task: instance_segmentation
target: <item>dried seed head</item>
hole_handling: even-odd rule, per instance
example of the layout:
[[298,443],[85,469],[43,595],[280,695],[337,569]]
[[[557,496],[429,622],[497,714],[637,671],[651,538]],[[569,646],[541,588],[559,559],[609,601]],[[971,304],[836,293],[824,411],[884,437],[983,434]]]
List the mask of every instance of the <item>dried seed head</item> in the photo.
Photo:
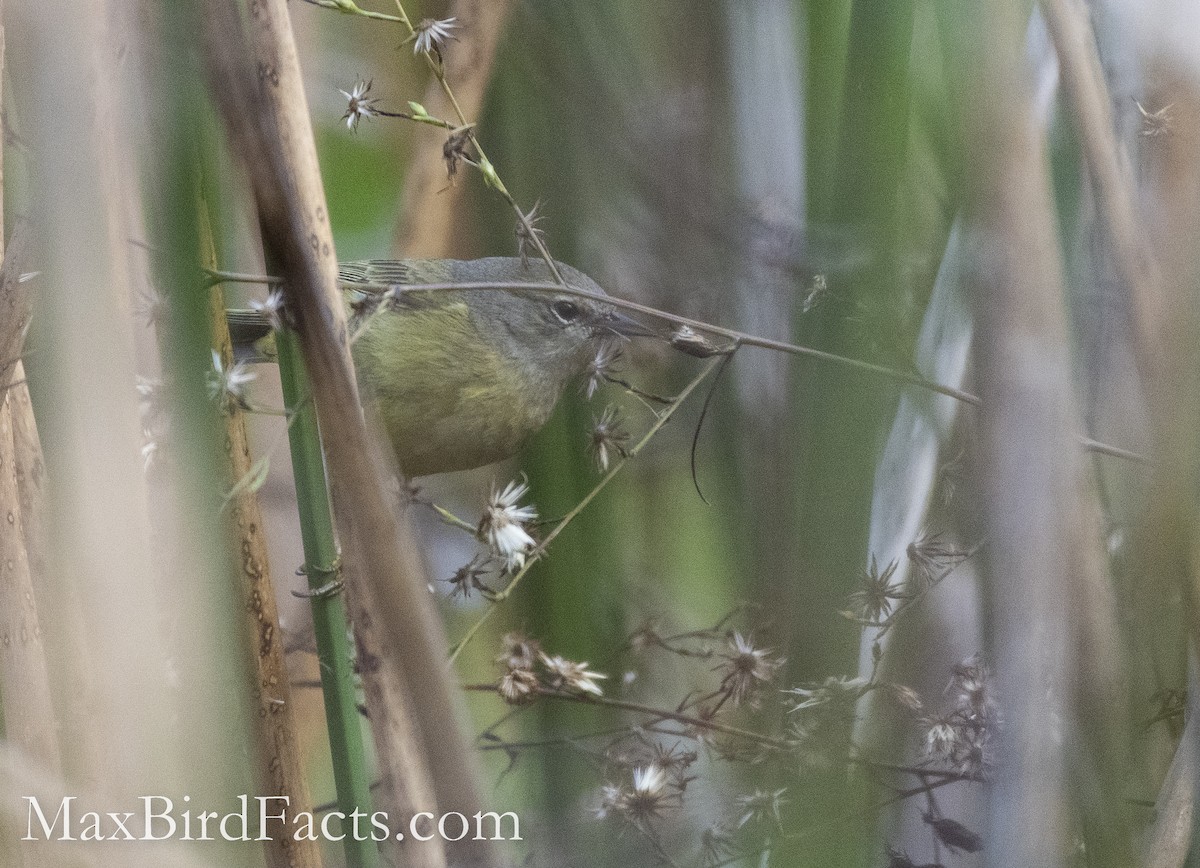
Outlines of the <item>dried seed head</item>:
[[914,576],[925,588],[941,579],[946,571],[961,563],[967,556],[965,552],[958,551],[944,542],[941,533],[930,533],[925,531],[906,548],[906,555],[915,568]]
[[249,370],[246,363],[238,362],[225,366],[219,353],[213,349],[212,354],[213,368],[209,373],[208,385],[210,397],[220,402],[222,407],[227,410],[237,407],[244,410],[250,409],[245,396],[246,386],[258,376]]
[[597,349],[596,354],[586,370],[587,377],[584,387],[584,395],[590,401],[595,393],[606,381],[609,375],[615,373],[623,351],[618,340],[613,339],[603,341]]
[[515,225],[514,233],[517,240],[518,252],[523,268],[527,268],[531,249],[536,252],[539,244],[543,241],[545,232],[536,225],[545,218],[538,213],[541,203],[539,199],[527,213],[522,212]]
[[476,533],[480,540],[486,542],[503,562],[506,570],[510,572],[521,569],[524,565],[528,554],[537,544],[524,525],[537,519],[537,512],[533,506],[518,506],[519,502],[529,490],[528,483],[512,481],[502,491],[493,490],[488,506],[480,520]]
[[762,823],[769,821],[777,825],[781,822],[780,809],[788,801],[783,798],[786,788],[773,791],[756,790],[751,794],[744,795],[737,797],[736,801],[742,812],[736,826],[740,828],[751,822]]
[[622,458],[629,456],[626,446],[631,436],[623,429],[619,409],[614,405],[608,405],[599,418],[594,418],[594,424],[589,434],[588,449],[598,469],[602,472],[608,471],[611,458],[615,456]]
[[475,590],[485,594],[490,593],[490,589],[482,582],[482,576],[487,572],[484,558],[477,554],[469,563],[461,567],[449,578],[444,580],[452,586],[450,594],[451,598],[461,596],[465,599],[470,597],[471,591]]
[[1135,99],[1135,104],[1141,116],[1142,121],[1141,136],[1153,138],[1167,135],[1171,132],[1173,123],[1173,103],[1154,111],[1147,110],[1140,102]]
[[536,675],[531,671],[524,669],[512,669],[505,673],[498,682],[497,689],[499,693],[505,701],[511,704],[520,704],[532,698],[538,690],[539,682]]
[[414,27],[414,54],[429,52],[435,54],[440,62],[442,61],[442,50],[449,40],[458,39],[450,32],[458,27],[456,16],[440,20],[424,19]]
[[729,651],[721,655],[726,662],[715,668],[723,674],[720,689],[737,706],[749,700],[754,704],[758,689],[773,679],[777,671],[785,662],[784,658],[771,656],[772,652],[768,649],[755,648],[750,640],[735,632],[729,641]]
[[870,685],[865,677],[831,676],[820,685],[798,686],[782,692],[798,697],[798,701],[793,701],[790,711],[794,712],[824,706],[829,706],[835,709],[842,709],[853,705]]
[[828,283],[826,274],[817,274],[812,278],[801,304],[802,313],[808,313],[822,303],[828,294]]
[[599,697],[603,695],[602,689],[596,684],[596,680],[608,678],[604,674],[587,670],[588,662],[575,662],[567,660],[558,655],[550,656],[542,652],[539,658],[546,671],[548,687],[560,691],[589,693]]
[[155,288],[149,288],[140,293],[134,307],[134,312],[147,326],[158,327],[164,320],[168,310],[168,303],[166,297]]
[[347,99],[348,107],[342,118],[346,123],[349,130],[356,133],[360,119],[373,117],[378,114],[374,107],[378,100],[368,96],[372,86],[372,80],[358,80],[350,92],[338,90]]
[[277,288],[270,291],[265,301],[256,299],[249,301],[248,306],[264,317],[273,330],[278,331],[282,330],[287,322],[284,293]]
[[508,669],[521,669],[532,670],[542,652],[539,643],[518,632],[511,632],[504,635],[501,640],[503,652],[496,660]]
[[873,555],[869,568],[860,575],[860,588],[850,595],[851,611],[841,613],[850,619],[871,624],[877,624],[889,617],[892,611],[894,601],[902,600],[905,596],[895,578],[899,562],[893,561],[881,572]]
[[459,161],[473,162],[467,153],[466,149],[470,142],[474,128],[474,124],[469,124],[451,132],[443,146],[443,156],[447,164],[447,172],[452,180],[457,174]]

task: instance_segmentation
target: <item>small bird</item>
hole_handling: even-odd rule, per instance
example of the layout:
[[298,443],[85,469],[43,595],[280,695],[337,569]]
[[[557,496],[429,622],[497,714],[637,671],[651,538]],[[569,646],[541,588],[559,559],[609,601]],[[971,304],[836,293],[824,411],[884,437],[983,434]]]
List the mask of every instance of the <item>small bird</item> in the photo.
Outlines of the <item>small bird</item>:
[[[363,402],[382,423],[403,473],[415,477],[483,466],[513,456],[527,439],[545,424],[568,384],[585,373],[618,339],[658,334],[607,303],[604,291],[586,275],[562,263],[555,263],[567,286],[588,293],[588,297],[535,290],[481,288],[423,293],[391,292],[392,287],[458,283],[554,283],[547,264],[500,257],[471,260],[377,260],[345,263],[338,271],[347,305],[354,361]],[[268,323],[260,311],[229,311],[230,330],[241,357],[251,345],[260,357],[273,355]]]

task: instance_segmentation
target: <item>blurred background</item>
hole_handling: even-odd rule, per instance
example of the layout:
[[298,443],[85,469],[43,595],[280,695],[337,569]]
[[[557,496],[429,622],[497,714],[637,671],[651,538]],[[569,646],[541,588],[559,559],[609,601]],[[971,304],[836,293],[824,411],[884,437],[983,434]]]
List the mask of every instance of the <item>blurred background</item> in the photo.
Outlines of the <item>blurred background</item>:
[[[1194,7],[1170,2],[995,4],[995,11],[881,0],[502,1],[405,6],[418,19],[456,19],[444,45],[445,73],[496,170],[555,256],[589,274],[611,295],[756,336],[801,345],[878,367],[744,347],[708,379],[548,548],[516,590],[500,604],[447,582],[481,550],[431,509],[413,509],[429,580],[452,646],[496,607],[455,660],[455,677],[465,686],[495,685],[507,633],[603,674],[603,694],[625,708],[547,699],[512,706],[491,690],[468,690],[471,736],[484,757],[483,804],[520,814],[522,838],[503,851],[513,865],[1185,865],[1195,777],[1184,733],[1195,557],[1197,141],[1200,141],[1200,30]],[[49,475],[64,491],[50,524],[60,583],[140,576],[127,592],[136,602],[203,577],[200,543],[152,529],[156,503],[188,512],[176,471],[146,470],[150,493],[107,496],[139,464],[135,375],[158,377],[160,336],[138,309],[161,278],[141,244],[160,244],[152,187],[157,158],[145,142],[126,150],[123,128],[152,139],[170,93],[149,85],[147,71],[171,65],[150,4],[93,4],[92,24],[118,37],[102,51],[103,87],[119,120],[112,165],[139,179],[113,224],[135,242],[108,289],[109,316],[127,351],[101,387],[122,396],[104,425],[68,418],[79,369],[60,348],[76,332],[97,341],[98,318],[72,311],[87,270],[47,267],[25,361]],[[446,175],[445,132],[380,115],[348,128],[346,92],[369,80],[377,108],[450,116],[436,80],[391,23],[290,3],[338,259],[516,255],[513,211],[468,168]],[[635,443],[662,407],[614,384],[566,395],[550,423],[508,464],[417,480],[420,498],[476,523],[492,490],[524,476],[540,518],[565,516],[603,476],[586,445],[610,403],[619,407]],[[258,489],[305,769],[316,804],[334,799],[284,420],[250,414],[250,454],[272,457]],[[43,52],[53,38],[30,6],[6,0],[15,109],[5,114],[5,212],[71,210],[29,180],[71,160]],[[148,734],[181,725],[157,695],[220,696],[240,664],[217,632],[187,651],[144,644],[89,652],[100,667],[139,659],[126,703],[158,708],[141,725]],[[179,110],[203,132],[174,158],[198,159],[205,173],[221,269],[264,271],[245,172],[227,152],[210,107]],[[651,395],[676,396],[706,363],[651,341],[624,347],[619,378]],[[115,514],[136,516],[99,564],[77,523],[90,514],[99,539]],[[109,610],[84,602],[90,636],[121,631],[122,599],[104,591]],[[249,395],[255,408],[279,408],[278,372],[260,365]],[[114,449],[125,459],[89,489],[82,450]],[[203,743],[228,747],[251,713],[219,714]],[[145,636],[170,636],[189,615],[147,606]],[[184,568],[165,584],[151,540],[172,539]],[[186,692],[190,670],[225,661],[211,694]],[[73,653],[50,638],[52,683]],[[262,864],[252,846],[208,864]],[[335,843],[322,850],[325,865],[346,858]],[[258,288],[230,290],[231,298],[265,298]]]

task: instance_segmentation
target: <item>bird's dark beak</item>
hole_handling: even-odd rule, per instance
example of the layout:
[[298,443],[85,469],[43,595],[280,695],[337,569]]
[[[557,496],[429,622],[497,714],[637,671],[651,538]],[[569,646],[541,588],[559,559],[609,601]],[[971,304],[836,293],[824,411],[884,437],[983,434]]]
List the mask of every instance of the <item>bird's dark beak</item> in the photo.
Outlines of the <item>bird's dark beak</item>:
[[618,311],[613,310],[600,313],[592,318],[591,326],[594,333],[598,335],[610,334],[622,337],[647,337],[656,336],[658,333],[640,322],[629,317]]

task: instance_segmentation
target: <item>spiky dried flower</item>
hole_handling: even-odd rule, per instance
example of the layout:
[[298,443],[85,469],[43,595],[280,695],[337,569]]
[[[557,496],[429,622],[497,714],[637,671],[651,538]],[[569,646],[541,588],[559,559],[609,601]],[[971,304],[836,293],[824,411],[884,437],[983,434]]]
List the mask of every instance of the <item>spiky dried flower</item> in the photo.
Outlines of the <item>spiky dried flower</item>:
[[952,667],[952,679],[947,691],[957,696],[961,705],[965,705],[968,710],[980,715],[987,715],[995,705],[994,700],[991,694],[991,672],[977,653]]
[[853,705],[869,686],[868,680],[864,677],[830,676],[820,685],[797,686],[782,692],[798,697],[798,701],[792,702],[791,712],[826,706],[841,708]]
[[705,829],[701,836],[701,864],[707,868],[715,868],[720,865],[726,864],[729,859],[736,854],[731,832],[724,824],[718,824]]
[[920,695],[912,688],[902,684],[890,682],[886,682],[881,685],[886,695],[901,707],[913,712],[920,711],[923,705]]
[[926,728],[923,740],[926,755],[935,758],[951,758],[956,752],[960,742],[958,729],[953,714],[944,716],[924,719],[921,724]]
[[937,476],[937,485],[943,507],[949,507],[955,500],[964,476],[964,450],[960,450],[956,455],[946,462],[939,468]]
[[941,533],[930,533],[926,530],[906,548],[906,555],[915,568],[914,577],[918,579],[922,586],[927,587],[940,579],[945,572],[963,561],[968,555],[943,542]]
[[623,791],[619,804],[619,809],[631,822],[642,823],[660,816],[662,810],[669,805],[671,800],[666,788],[666,777],[663,771],[655,766],[651,765],[646,767],[633,769],[632,787]]
[[143,427],[143,444],[140,451],[143,461],[143,470],[146,475],[150,474],[152,468],[158,464],[158,458],[159,444],[152,431]]
[[783,798],[786,788],[772,791],[756,790],[752,793],[736,797],[736,802],[742,812],[736,825],[739,829],[751,822],[760,823],[770,821],[777,825],[781,822],[781,807],[788,801]]
[[652,764],[660,768],[677,778],[698,760],[698,752],[684,749],[679,742],[669,746],[662,742],[654,742],[651,747]]
[[1141,116],[1142,124],[1140,135],[1152,138],[1163,136],[1171,132],[1173,123],[1173,103],[1153,111],[1146,109],[1140,102],[1135,99],[1135,104]]
[[374,80],[363,80],[359,79],[350,92],[338,90],[347,99],[348,107],[342,118],[350,131],[356,132],[360,119],[375,117],[378,113],[374,107],[378,100],[368,96]]
[[245,362],[237,362],[225,367],[219,352],[212,350],[212,368],[209,373],[208,388],[210,397],[220,402],[223,408],[228,409],[235,407],[245,410],[250,410],[245,394],[246,386],[258,376],[250,370]]
[[603,696],[603,691],[596,682],[597,679],[606,679],[607,675],[586,669],[589,663],[569,661],[558,655],[551,656],[542,652],[539,657],[547,675],[547,685],[553,689],[561,691],[587,693],[597,696]]
[[594,816],[600,820],[604,820],[611,814],[617,812],[620,805],[623,790],[621,786],[610,783],[604,783],[601,788],[599,804],[593,810]]
[[527,268],[530,250],[536,251],[545,234],[537,225],[545,216],[538,213],[542,202],[538,199],[528,212],[521,212],[520,218],[516,221],[514,233],[517,240],[518,254],[523,268]]
[[459,568],[450,578],[443,580],[451,585],[450,597],[461,596],[465,599],[469,598],[472,590],[476,590],[486,595],[492,591],[483,583],[482,578],[487,572],[485,559],[477,554],[470,562]]
[[996,704],[991,694],[991,680],[989,671],[976,655],[953,667],[951,679],[947,687],[952,707],[942,714],[921,721],[925,727],[924,742],[927,755],[945,762],[961,774],[978,778],[986,776],[992,766],[997,722]]
[[725,662],[715,668],[723,674],[719,689],[737,706],[750,699],[752,705],[757,705],[757,690],[772,680],[785,661],[783,657],[773,657],[771,649],[755,648],[751,640],[735,631],[728,641],[729,651],[721,655]]
[[802,313],[807,313],[820,305],[828,294],[828,282],[826,274],[820,273],[813,276],[801,304]]
[[541,655],[541,648],[538,642],[514,631],[506,634],[501,638],[502,654],[495,659],[508,669],[523,669],[532,670]]
[[488,505],[478,525],[477,535],[480,540],[486,542],[503,562],[506,571],[512,572],[522,568],[530,551],[535,547],[536,542],[524,525],[537,519],[536,509],[532,505],[520,506],[519,502],[529,491],[528,483],[512,481],[502,490],[493,489]]
[[497,685],[497,690],[503,699],[510,704],[521,704],[536,695],[540,685],[539,681],[535,673],[527,669],[510,669],[502,675]]
[[588,400],[592,399],[598,389],[605,383],[608,376],[615,372],[623,351],[618,341],[614,340],[606,340],[600,344],[593,359],[588,365],[583,393]]
[[280,289],[276,288],[270,291],[265,300],[253,299],[248,302],[248,306],[262,316],[274,331],[281,331],[287,322],[284,292]]
[[602,472],[607,472],[613,454],[624,459],[628,454],[626,446],[630,438],[629,433],[623,429],[619,408],[614,405],[608,405],[599,418],[593,418],[593,426],[589,434],[588,449],[598,469]]
[[601,790],[601,802],[594,814],[602,819],[612,814],[617,814],[627,821],[645,830],[649,828],[650,821],[659,817],[665,808],[677,806],[680,802],[678,791],[673,793],[667,789],[667,779],[663,770],[653,765],[633,768],[631,783],[627,785],[605,784]]
[[423,52],[432,52],[442,61],[442,50],[446,45],[448,41],[457,39],[451,31],[458,27],[456,16],[445,19],[438,20],[426,18],[419,22],[414,29],[414,54],[419,54]]
[[906,596],[894,579],[898,566],[898,561],[892,561],[881,572],[873,554],[869,568],[860,575],[860,588],[850,595],[851,611],[841,613],[849,619],[873,624],[877,624],[889,617],[892,611],[893,602],[903,600]]
[[134,312],[147,326],[156,327],[164,320],[169,307],[166,297],[155,288],[151,287],[142,291],[138,296],[134,306]]
[[443,146],[443,157],[447,165],[448,176],[452,179],[457,175],[459,162],[464,161],[472,165],[473,162],[465,150],[470,143],[475,124],[468,124],[451,132]]
[[138,394],[139,405],[144,427],[153,428],[167,411],[168,403],[164,396],[165,385],[160,379],[145,377],[138,375],[135,380],[135,388]]

